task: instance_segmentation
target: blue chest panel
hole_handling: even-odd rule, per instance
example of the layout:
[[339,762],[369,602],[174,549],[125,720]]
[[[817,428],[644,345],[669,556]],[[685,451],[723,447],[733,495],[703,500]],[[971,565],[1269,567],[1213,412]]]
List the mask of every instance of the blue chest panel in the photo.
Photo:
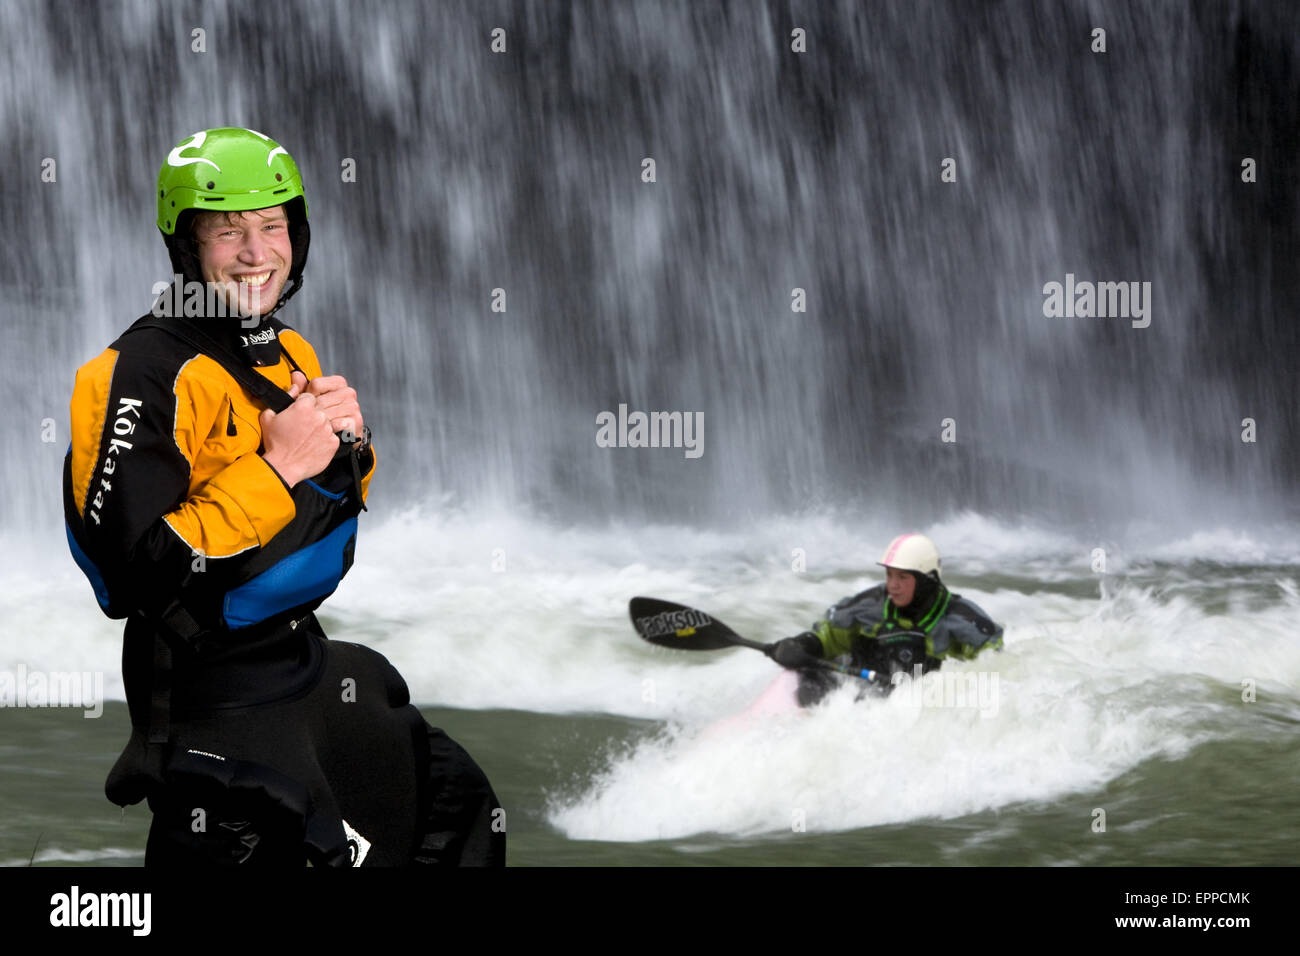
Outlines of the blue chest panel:
[[260,574],[226,594],[223,603],[223,619],[231,630],[247,627],[291,608],[323,599],[335,590],[351,563],[357,527],[356,517],[346,520],[325,537],[288,555]]

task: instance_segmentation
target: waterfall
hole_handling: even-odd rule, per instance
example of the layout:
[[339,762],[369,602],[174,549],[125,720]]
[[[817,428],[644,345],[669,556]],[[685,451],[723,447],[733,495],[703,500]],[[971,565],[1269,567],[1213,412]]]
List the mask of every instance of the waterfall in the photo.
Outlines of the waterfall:
[[[726,521],[807,508],[876,507],[916,521],[964,509],[1083,522],[1118,513],[1194,523],[1246,506],[1293,509],[1300,470],[1297,365],[1300,7],[1263,3],[1034,3],[408,2],[140,3],[7,3],[0,6],[4,156],[0,285],[4,304],[2,529],[56,526],[73,373],[149,307],[151,286],[171,273],[153,218],[157,166],[176,141],[206,126],[247,125],[283,143],[302,169],[314,235],[304,288],[282,317],[313,341],[326,368],[356,385],[380,454],[379,507],[426,499],[468,508],[525,508],[558,518]],[[1044,285],[1077,281],[1150,283],[1149,319],[1045,316]],[[601,447],[597,418],[620,409],[701,416],[703,449]],[[1255,160],[1257,182],[1243,182],[1243,159]],[[1243,419],[1253,419],[1257,441],[1242,442]]]

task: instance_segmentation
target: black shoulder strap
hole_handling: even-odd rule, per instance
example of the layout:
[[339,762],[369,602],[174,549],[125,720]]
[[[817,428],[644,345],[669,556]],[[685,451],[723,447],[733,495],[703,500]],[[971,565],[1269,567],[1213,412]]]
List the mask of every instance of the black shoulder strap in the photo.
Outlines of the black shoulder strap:
[[[217,362],[240,384],[277,413],[291,406],[292,400],[287,393],[243,363],[205,332],[186,319],[174,317],[163,319],[151,314],[143,317],[126,330],[123,335],[149,328],[157,329],[174,337]],[[148,758],[154,771],[161,776],[163,753],[162,748],[170,739],[171,690],[173,664],[171,647],[161,632],[155,632],[153,669],[148,738]],[[175,601],[158,618],[156,623],[184,641],[191,642],[203,632],[179,601]],[[296,364],[290,355],[289,362],[296,368]]]
[[171,335],[217,362],[241,385],[277,413],[282,412],[293,403],[289,395],[250,367],[239,361],[233,354],[195,325],[184,318],[174,317],[162,319],[151,315],[147,315],[130,327],[123,335],[144,329],[153,328]]

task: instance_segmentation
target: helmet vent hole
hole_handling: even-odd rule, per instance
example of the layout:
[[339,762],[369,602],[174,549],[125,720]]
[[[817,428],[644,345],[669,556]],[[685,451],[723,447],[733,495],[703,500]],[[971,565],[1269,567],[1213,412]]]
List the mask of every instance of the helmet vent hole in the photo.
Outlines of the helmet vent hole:
[[287,187],[282,188],[273,191],[273,194],[278,194],[283,193],[288,191]]

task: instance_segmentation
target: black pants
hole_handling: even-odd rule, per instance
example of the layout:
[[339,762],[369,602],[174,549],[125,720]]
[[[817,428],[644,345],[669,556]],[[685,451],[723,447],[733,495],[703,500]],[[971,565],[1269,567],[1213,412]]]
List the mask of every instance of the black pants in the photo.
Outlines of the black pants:
[[240,865],[251,868],[301,867],[307,862],[325,866],[378,865],[504,866],[506,851],[505,816],[485,774],[463,748],[441,730],[424,723],[427,757],[418,805],[417,834],[420,843],[402,860],[390,852],[378,853],[362,833],[346,832],[346,849],[331,844],[329,827],[321,841],[311,831],[313,807],[306,787],[265,767],[243,765],[234,779],[215,777],[201,766],[191,772],[173,760],[168,786],[156,790],[149,800],[154,816],[146,849],[146,867],[180,868]]
[[229,679],[213,679],[213,666],[201,672],[203,682],[187,682],[181,669],[170,707],[166,744],[147,744],[148,724],[136,723],[130,743],[111,773],[106,789],[110,800],[124,806],[147,798],[155,815],[146,850],[147,866],[301,866],[307,861],[324,866],[505,865],[505,816],[485,775],[465,750],[438,728],[431,728],[411,703],[405,681],[383,656],[365,646],[326,639],[313,621],[298,645],[296,672],[305,675],[268,700],[263,677],[273,669],[264,663],[229,668]]

